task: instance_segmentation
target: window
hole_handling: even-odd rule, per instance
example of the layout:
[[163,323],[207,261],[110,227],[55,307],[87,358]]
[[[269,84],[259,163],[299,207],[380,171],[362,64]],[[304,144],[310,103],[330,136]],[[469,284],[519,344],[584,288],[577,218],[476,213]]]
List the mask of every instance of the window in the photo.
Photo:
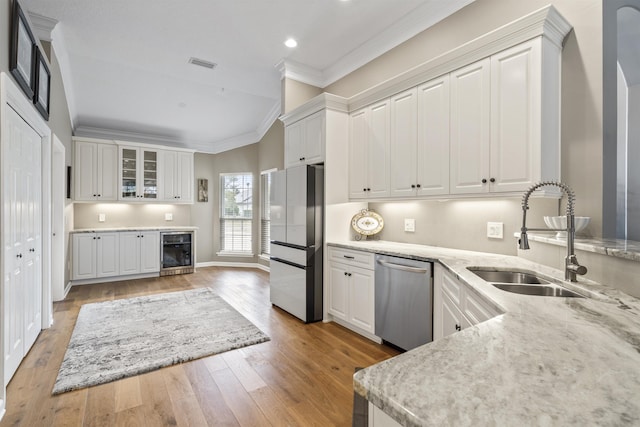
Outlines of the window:
[[270,202],[271,180],[273,170],[269,170],[261,173],[260,191],[261,195],[260,224],[261,229],[260,238],[260,255],[265,256],[270,255]]
[[252,194],[253,190],[253,176],[249,173],[240,173],[238,174],[221,174],[220,178],[221,184],[221,194],[220,235],[221,241],[220,247],[222,253],[245,255],[252,255],[252,236],[253,202]]

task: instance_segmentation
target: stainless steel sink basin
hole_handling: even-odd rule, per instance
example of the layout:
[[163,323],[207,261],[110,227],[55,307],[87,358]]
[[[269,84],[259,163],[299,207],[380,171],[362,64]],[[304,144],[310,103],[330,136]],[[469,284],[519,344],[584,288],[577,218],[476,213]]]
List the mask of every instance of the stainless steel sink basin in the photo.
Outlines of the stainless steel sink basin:
[[508,292],[517,293],[527,295],[547,296],[556,297],[572,297],[583,298],[583,296],[567,289],[556,285],[535,285],[519,284],[497,283],[491,283],[495,287]]
[[472,272],[495,287],[505,291],[519,294],[528,295],[558,297],[574,297],[583,298],[583,296],[577,293],[537,276],[533,272],[509,271],[495,270],[478,267],[477,269],[472,267],[467,269]]

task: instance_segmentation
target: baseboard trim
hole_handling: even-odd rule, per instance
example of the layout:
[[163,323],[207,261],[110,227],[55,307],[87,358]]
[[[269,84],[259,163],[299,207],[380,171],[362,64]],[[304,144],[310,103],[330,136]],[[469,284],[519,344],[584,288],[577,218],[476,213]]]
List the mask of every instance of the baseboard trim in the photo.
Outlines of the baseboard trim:
[[159,277],[159,272],[154,273],[149,273],[129,275],[120,276],[104,277],[92,279],[75,280],[71,282],[71,286],[82,285],[87,285],[99,283],[112,282],[131,280],[144,278]]
[[205,267],[226,267],[249,268],[253,268],[260,269],[267,272],[271,272],[270,271],[269,267],[258,263],[249,263],[231,262],[227,262],[212,261],[208,262],[204,262],[196,263],[196,268]]

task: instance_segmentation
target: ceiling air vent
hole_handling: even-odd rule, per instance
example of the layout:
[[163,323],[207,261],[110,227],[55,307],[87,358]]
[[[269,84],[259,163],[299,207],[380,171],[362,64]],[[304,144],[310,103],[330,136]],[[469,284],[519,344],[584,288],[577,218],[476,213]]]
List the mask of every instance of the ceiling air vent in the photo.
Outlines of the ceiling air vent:
[[188,62],[195,65],[210,69],[214,69],[217,65],[216,63],[193,57],[191,57]]

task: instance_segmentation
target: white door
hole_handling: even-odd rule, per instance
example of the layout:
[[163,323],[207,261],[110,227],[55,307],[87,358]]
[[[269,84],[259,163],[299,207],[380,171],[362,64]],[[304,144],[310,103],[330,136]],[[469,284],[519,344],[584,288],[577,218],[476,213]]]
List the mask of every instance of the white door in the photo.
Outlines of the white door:
[[119,260],[119,274],[122,275],[136,274],[140,272],[140,232],[121,232],[119,237],[120,241]]
[[117,176],[118,172],[118,149],[116,145],[101,144],[97,144],[97,157],[96,161],[97,169],[97,175],[94,169],[94,174],[97,184],[96,183],[97,199],[105,201],[113,201],[117,200],[118,190],[118,180]]
[[449,185],[450,111],[450,103],[449,76],[445,75],[422,85],[418,87],[418,132],[417,155],[417,175],[418,195],[436,195],[449,193]]
[[389,196],[390,180],[389,162],[390,140],[390,101],[386,100],[370,107],[369,128],[369,132],[367,142],[367,154],[368,156],[367,169],[368,184],[367,189],[368,197],[385,197]]
[[111,277],[119,275],[119,260],[118,256],[119,244],[119,232],[113,232],[111,233],[96,233],[96,277]]
[[177,182],[176,186],[178,191],[177,195],[180,202],[193,202],[194,196],[194,182],[193,159],[193,153],[183,152],[177,152]]
[[345,320],[347,320],[349,289],[349,281],[347,267],[338,263],[330,263],[329,268],[329,279],[328,312],[335,317]]
[[160,271],[160,232],[145,232],[140,234],[140,246],[141,250],[140,257],[140,273],[155,273]]
[[489,192],[490,101],[490,60],[489,58],[450,73],[451,97],[451,149],[450,153],[451,167],[450,189],[452,194],[477,193]]
[[59,301],[64,298],[65,284],[65,267],[66,263],[65,242],[64,210],[65,204],[65,173],[66,169],[65,158],[65,147],[55,135],[53,135],[52,180],[51,179],[52,205],[52,248],[51,252],[52,258],[51,262],[52,276],[51,286],[53,301]]
[[303,152],[303,119],[290,125],[285,128],[285,168],[288,168],[292,166],[299,165],[303,160],[304,155]]
[[10,107],[5,109],[7,116],[3,121],[7,138],[4,142],[2,157],[4,173],[3,181],[5,200],[3,211],[4,279],[3,323],[4,333],[4,385],[10,380],[22,359],[35,340],[41,328],[42,308],[42,265],[41,258],[42,250],[41,221],[41,137]]
[[391,144],[393,148],[390,152],[390,196],[407,197],[415,195],[418,182],[416,169],[418,163],[416,159],[417,147],[417,89],[413,88],[391,98]]
[[303,157],[305,158],[304,162],[307,164],[315,164],[320,163],[324,160],[325,134],[325,112],[324,110],[307,117],[304,121],[304,126],[303,130],[304,134],[304,148]]
[[534,172],[540,170],[541,156],[540,142],[541,138],[540,116],[541,112],[540,40],[539,38],[491,56],[491,177],[495,181],[490,181],[491,191],[524,191],[540,178]]
[[72,233],[72,279],[74,280],[91,279],[96,277],[97,268],[96,257],[96,249],[97,245],[96,234],[92,233]]
[[82,201],[95,200],[97,196],[96,170],[97,166],[97,144],[93,143],[77,141],[75,145],[75,160],[74,165],[75,169],[74,196],[74,200]]
[[161,161],[160,165],[161,175],[161,183],[160,187],[161,191],[161,199],[170,202],[175,202],[177,195],[177,190],[176,186],[177,180],[176,172],[177,152],[173,151],[160,151]]
[[369,110],[365,108],[350,115],[349,124],[350,128],[349,143],[349,151],[348,155],[349,161],[349,199],[359,199],[366,198],[368,194],[367,188],[368,184],[367,167],[368,157],[367,152],[368,124]]
[[350,267],[349,272],[349,322],[361,328],[370,333],[374,333],[375,327],[375,317],[374,312],[375,308],[374,291],[374,271],[364,269],[355,267]]

